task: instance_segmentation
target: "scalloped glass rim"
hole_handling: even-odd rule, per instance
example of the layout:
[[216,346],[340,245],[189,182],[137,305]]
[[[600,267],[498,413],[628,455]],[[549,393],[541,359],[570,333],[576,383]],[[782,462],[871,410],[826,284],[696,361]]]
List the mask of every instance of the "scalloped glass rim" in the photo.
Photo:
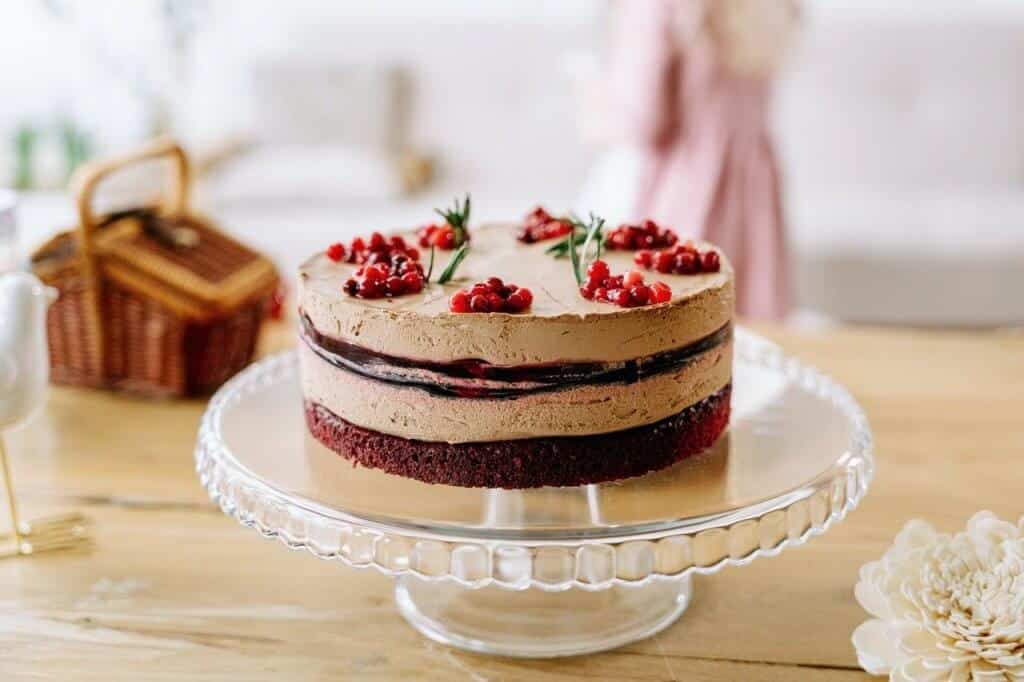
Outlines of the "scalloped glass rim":
[[[678,578],[694,573],[711,573],[726,565],[742,565],[761,555],[769,556],[824,531],[860,503],[873,475],[872,436],[864,413],[846,390],[813,368],[785,355],[776,345],[744,329],[736,329],[735,363],[775,373],[790,385],[828,404],[847,422],[849,438],[841,453],[825,468],[797,485],[768,491],[758,500],[707,514],[636,524],[624,523],[576,528],[533,528],[457,526],[352,513],[285,490],[246,468],[231,450],[222,433],[223,415],[256,394],[295,379],[297,370],[293,351],[275,355],[251,366],[222,387],[212,399],[203,418],[196,447],[196,467],[204,487],[225,513],[294,549],[304,548],[322,559],[337,559],[356,567],[374,567],[389,575],[411,574],[426,579],[449,579],[471,588],[494,584],[511,589],[601,589],[619,583],[637,584],[660,578]],[[296,445],[293,452],[279,452],[280,456],[301,457],[302,445]],[[490,494],[501,505],[501,492]]]

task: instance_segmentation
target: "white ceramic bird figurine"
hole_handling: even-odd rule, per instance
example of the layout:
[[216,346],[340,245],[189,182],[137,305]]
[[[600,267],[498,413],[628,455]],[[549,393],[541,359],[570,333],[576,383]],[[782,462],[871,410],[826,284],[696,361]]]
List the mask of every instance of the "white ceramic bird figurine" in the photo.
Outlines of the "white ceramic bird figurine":
[[23,272],[13,272],[0,277],[0,431],[10,428],[27,420],[44,401],[49,380],[49,362],[46,332],[46,310],[56,297],[56,291],[46,286],[34,275]]
[[21,271],[0,276],[0,464],[11,522],[12,547],[0,549],[0,558],[37,554],[46,551],[71,548],[89,544],[86,528],[88,520],[77,512],[21,523],[3,437],[3,431],[23,423],[44,403],[48,386],[49,364],[46,324],[47,309],[56,297],[56,290],[46,286],[34,275]]

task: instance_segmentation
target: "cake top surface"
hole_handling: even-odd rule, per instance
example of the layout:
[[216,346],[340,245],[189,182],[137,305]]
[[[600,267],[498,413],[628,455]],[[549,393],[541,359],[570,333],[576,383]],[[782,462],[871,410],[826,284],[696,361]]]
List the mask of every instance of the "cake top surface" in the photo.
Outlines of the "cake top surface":
[[[558,240],[524,244],[516,240],[516,226],[511,224],[492,224],[473,229],[469,253],[458,269],[453,280],[443,285],[432,283],[420,293],[390,298],[367,299],[347,295],[343,290],[344,283],[360,267],[355,264],[333,262],[323,254],[312,257],[300,269],[303,286],[323,297],[336,299],[341,305],[396,311],[426,316],[457,316],[449,311],[448,300],[455,291],[494,276],[512,284],[530,288],[534,295],[531,309],[516,316],[537,317],[573,316],[579,317],[633,314],[642,312],[642,308],[622,308],[581,297],[568,257],[556,258],[544,252]],[[711,289],[720,289],[733,277],[729,263],[723,262],[722,270],[714,274],[680,275],[645,272],[648,282],[663,281],[672,288],[672,302],[679,302]],[[601,255],[613,273],[621,273],[635,268],[632,251],[605,250]],[[438,250],[435,257],[434,280],[444,267],[452,252]],[[424,253],[421,260],[425,268],[430,254]],[[698,244],[702,249],[711,247],[707,244]],[[402,233],[413,243],[412,235]]]

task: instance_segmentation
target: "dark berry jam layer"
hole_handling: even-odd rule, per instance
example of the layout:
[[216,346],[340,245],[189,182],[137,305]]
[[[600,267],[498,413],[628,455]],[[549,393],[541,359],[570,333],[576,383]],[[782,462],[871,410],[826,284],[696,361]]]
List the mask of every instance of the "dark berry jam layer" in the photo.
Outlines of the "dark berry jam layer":
[[353,425],[318,404],[307,402],[305,408],[308,429],[317,440],[355,464],[426,482],[458,486],[514,489],[547,486],[574,486],[632,477],[666,467],[709,448],[723,432],[729,422],[731,386],[727,387],[673,416],[653,424],[617,432],[587,436],[534,438],[519,440],[467,443],[428,442],[406,439]]
[[732,338],[732,327],[729,323],[711,334],[683,347],[650,356],[622,362],[605,363],[597,362],[551,363],[511,366],[494,365],[476,359],[442,362],[404,358],[374,351],[324,335],[315,329],[308,317],[302,315],[300,326],[300,337],[319,357],[333,366],[370,378],[394,384],[419,388],[431,394],[445,397],[508,398],[590,384],[632,383],[648,377],[680,368]]

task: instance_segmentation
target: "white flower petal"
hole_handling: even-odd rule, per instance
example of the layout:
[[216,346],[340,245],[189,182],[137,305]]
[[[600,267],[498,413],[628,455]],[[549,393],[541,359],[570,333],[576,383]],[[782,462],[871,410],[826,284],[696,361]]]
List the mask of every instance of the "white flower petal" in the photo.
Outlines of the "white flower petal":
[[971,674],[969,665],[963,664],[959,664],[950,671],[949,682],[969,682]]
[[[923,666],[919,659],[913,659],[903,664],[900,668],[900,673],[904,679],[916,682],[945,682],[949,677],[948,672],[931,670]],[[892,674],[889,678],[892,679]]]
[[894,546],[901,548],[916,548],[931,545],[937,536],[936,530],[928,523],[922,520],[917,519],[907,522],[897,535],[894,541]]
[[917,682],[911,678],[907,677],[901,668],[896,668],[889,672],[889,682]]
[[870,614],[879,618],[887,619],[892,617],[892,611],[885,593],[874,583],[863,579],[855,585],[854,595],[859,604]]
[[972,677],[972,682],[1004,682],[1006,678],[1002,669],[985,661],[975,660],[970,664]]
[[938,657],[946,660],[945,652],[939,649],[936,636],[916,624],[902,622],[892,628],[897,638],[897,646],[908,655],[915,658],[931,658]]
[[901,652],[896,645],[896,640],[886,622],[878,619],[871,619],[863,623],[855,629],[851,639],[857,653],[858,663],[864,670],[871,674],[880,675],[888,673],[906,660],[906,655]]
[[1014,524],[1001,520],[992,511],[981,511],[972,516],[967,525],[967,533],[975,539],[984,538],[994,543],[998,543],[1004,540],[1018,537],[1019,531]]

